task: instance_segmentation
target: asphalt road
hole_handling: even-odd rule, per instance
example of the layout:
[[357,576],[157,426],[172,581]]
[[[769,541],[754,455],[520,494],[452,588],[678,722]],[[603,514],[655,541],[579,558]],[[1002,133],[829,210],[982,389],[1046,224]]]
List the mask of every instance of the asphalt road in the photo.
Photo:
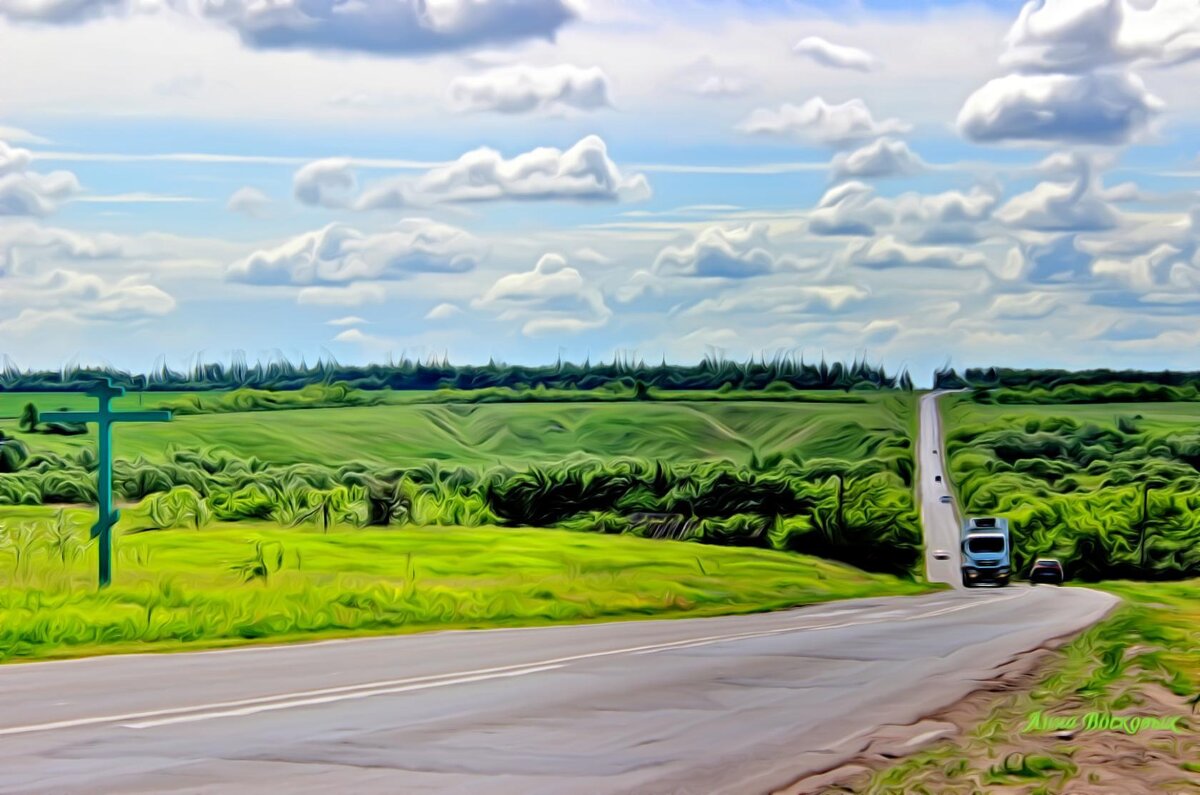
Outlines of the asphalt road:
[[[934,391],[921,396],[919,407],[918,475],[920,510],[926,545],[926,576],[930,581],[948,583],[957,588],[962,588],[961,571],[961,558],[959,542],[961,522],[943,463],[941,420],[937,407],[937,400],[946,391]],[[933,558],[936,550],[945,550],[950,556],[948,560],[940,561]],[[940,502],[945,495],[953,498],[949,504]]]
[[[1115,603],[1109,595],[1083,589],[1015,586],[1006,589],[949,591],[917,597],[857,600],[754,616],[459,632],[165,655],[133,655],[0,667],[0,792],[75,793],[195,792],[496,793],[764,793],[853,756],[886,724],[908,724],[965,696],[1014,656],[1095,622]],[[939,514],[925,514],[935,534],[954,518],[936,503]],[[922,404],[922,451],[929,430]],[[922,457],[922,480],[932,468]]]

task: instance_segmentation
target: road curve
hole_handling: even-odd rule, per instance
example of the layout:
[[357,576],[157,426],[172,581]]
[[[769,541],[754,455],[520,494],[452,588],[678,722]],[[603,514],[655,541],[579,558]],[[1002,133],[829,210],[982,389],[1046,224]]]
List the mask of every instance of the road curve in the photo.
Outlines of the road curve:
[[[947,591],[915,597],[855,600],[751,616],[454,632],[204,652],[116,656],[0,667],[0,793],[268,792],[441,793],[765,793],[856,756],[880,726],[910,723],[967,695],[1012,657],[1088,626],[1112,608],[1114,597],[1087,589],[1011,587],[1006,589]],[[957,538],[953,506],[939,503],[930,484],[940,462],[933,455],[932,397],[921,403],[921,495],[932,547]],[[957,562],[930,572],[955,582]]]

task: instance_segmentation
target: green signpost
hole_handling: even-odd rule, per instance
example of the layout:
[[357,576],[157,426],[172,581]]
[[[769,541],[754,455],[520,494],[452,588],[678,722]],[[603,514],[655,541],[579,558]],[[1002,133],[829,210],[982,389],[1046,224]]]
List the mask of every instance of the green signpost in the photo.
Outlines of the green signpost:
[[87,394],[98,399],[98,409],[93,412],[47,412],[40,415],[43,422],[96,423],[98,427],[99,448],[98,461],[98,520],[91,530],[92,537],[98,539],[99,551],[99,566],[98,581],[101,588],[108,586],[111,582],[112,570],[112,552],[111,531],[119,517],[119,512],[113,509],[112,480],[112,448],[111,425],[118,422],[165,422],[173,419],[170,411],[147,411],[113,412],[110,403],[112,398],[122,396],[126,393],[123,387],[114,386],[108,378],[88,390]]

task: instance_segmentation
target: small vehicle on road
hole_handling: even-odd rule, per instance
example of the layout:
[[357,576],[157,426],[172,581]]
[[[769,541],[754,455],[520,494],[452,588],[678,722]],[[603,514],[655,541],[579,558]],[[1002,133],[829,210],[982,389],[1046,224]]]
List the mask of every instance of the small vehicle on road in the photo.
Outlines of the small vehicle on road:
[[1062,565],[1057,559],[1049,558],[1038,558],[1034,563],[1030,572],[1030,583],[1047,583],[1061,585],[1064,580],[1064,573]]
[[940,475],[935,475],[935,482],[940,483],[942,482],[942,476]]
[[939,499],[939,503],[946,504],[952,502],[952,499],[950,495],[942,495]]
[[950,554],[947,550],[943,549],[937,549],[933,552],[933,556],[935,560],[947,560],[950,558]]

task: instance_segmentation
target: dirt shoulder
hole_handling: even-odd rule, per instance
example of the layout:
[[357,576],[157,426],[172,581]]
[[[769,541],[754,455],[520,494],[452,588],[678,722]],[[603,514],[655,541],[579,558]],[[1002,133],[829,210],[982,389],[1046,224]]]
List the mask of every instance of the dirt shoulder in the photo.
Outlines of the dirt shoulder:
[[1136,793],[1200,793],[1200,615],[1200,581],[1156,584],[1115,583],[1103,586],[1126,599],[1107,619],[1065,645],[1039,650],[1012,660],[996,678],[959,703],[910,726],[884,727],[858,757],[832,770],[798,781],[777,795],[817,793],[962,793],[997,792],[1129,795]]

